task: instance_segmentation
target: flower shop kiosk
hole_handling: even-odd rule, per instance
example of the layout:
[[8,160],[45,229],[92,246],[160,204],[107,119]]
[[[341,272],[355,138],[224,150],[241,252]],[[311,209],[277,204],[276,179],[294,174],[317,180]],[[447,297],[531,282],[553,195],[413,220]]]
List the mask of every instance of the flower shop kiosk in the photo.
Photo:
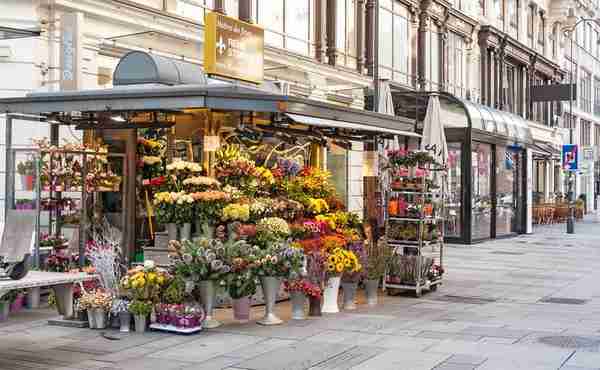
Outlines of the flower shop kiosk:
[[[189,332],[221,325],[213,314],[218,289],[225,289],[230,298],[236,320],[249,321],[250,299],[261,285],[264,296],[265,314],[257,323],[267,325],[282,323],[273,309],[281,286],[291,297],[293,318],[304,318],[304,300],[309,297],[311,315],[338,312],[338,288],[343,287],[345,309],[354,309],[356,283],[364,280],[370,303],[377,303],[376,288],[385,268],[385,255],[362,222],[362,215],[348,212],[326,167],[326,149],[332,146],[349,148],[353,142],[377,143],[380,139],[401,136],[417,138],[411,122],[396,117],[280,94],[267,83],[256,85],[208,78],[193,65],[141,52],[132,52],[123,57],[114,73],[114,89],[29,94],[26,98],[0,99],[0,111],[35,114],[56,125],[69,125],[84,131],[83,149],[103,158],[118,152],[123,164],[110,166],[98,174],[118,196],[106,198],[78,220],[84,228],[93,227],[92,215],[101,216],[108,206],[122,200],[122,224],[118,228],[108,220],[97,234],[107,234],[80,241],[86,245],[85,263],[99,275],[98,286],[84,288],[78,300],[80,311],[86,310],[90,325],[101,327],[109,310],[126,322],[132,314],[140,331],[151,316],[152,328]],[[38,187],[62,185],[37,175]],[[75,171],[63,161],[62,172]],[[65,269],[78,267],[67,262]]]

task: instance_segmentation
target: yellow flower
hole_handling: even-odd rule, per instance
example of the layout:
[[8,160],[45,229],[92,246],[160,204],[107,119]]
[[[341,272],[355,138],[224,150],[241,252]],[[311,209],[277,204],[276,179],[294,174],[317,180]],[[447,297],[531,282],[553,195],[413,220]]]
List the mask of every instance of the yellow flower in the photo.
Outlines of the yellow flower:
[[351,268],[352,264],[352,261],[349,259],[345,259],[345,260],[344,264],[346,268]]
[[328,258],[328,263],[333,264],[337,263],[337,259],[336,256],[332,255],[331,254]]
[[334,272],[336,267],[335,264],[328,264],[327,269],[329,270],[327,271]]
[[344,265],[341,263],[340,263],[336,265],[336,269],[338,273],[341,273],[344,269]]

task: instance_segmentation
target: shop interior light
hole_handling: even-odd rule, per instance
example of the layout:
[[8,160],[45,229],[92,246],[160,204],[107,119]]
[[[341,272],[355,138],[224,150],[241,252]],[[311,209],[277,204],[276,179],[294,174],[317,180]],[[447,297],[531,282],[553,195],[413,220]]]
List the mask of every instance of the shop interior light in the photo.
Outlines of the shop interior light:
[[117,122],[126,122],[126,119],[119,115],[116,115],[111,117],[111,120]]

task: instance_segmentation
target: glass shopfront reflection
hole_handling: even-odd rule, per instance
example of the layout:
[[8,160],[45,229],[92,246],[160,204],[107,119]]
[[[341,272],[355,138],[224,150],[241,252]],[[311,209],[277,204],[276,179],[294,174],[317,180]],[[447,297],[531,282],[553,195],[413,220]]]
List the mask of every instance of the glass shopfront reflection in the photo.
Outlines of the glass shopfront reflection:
[[496,235],[499,236],[511,234],[518,231],[518,225],[517,221],[519,192],[520,188],[519,183],[521,163],[520,152],[503,146],[496,146]]
[[491,171],[492,167],[492,146],[489,144],[473,142],[472,147],[472,170],[471,174],[472,194],[471,227],[471,236],[473,240],[482,239],[491,237],[491,231],[492,219],[491,215],[492,205],[492,190],[491,183],[492,175]]
[[461,159],[462,153],[462,143],[448,143],[448,185],[446,211],[445,234],[447,237],[460,238],[462,235],[461,231],[462,229],[462,188],[461,184],[462,178],[462,163]]

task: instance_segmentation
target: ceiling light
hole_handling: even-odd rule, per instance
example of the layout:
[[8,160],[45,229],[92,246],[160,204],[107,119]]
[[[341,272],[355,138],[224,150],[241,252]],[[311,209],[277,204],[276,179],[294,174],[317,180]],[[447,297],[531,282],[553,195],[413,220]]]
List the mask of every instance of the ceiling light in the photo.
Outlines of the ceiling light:
[[111,117],[111,120],[117,122],[126,122],[126,119],[119,115],[116,115]]

